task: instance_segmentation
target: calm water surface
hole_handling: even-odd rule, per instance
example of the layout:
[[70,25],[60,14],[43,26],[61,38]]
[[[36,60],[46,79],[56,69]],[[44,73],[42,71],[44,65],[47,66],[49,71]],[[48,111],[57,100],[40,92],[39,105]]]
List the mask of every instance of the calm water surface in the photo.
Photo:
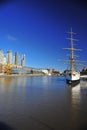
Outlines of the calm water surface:
[[0,78],[0,130],[87,130],[87,81],[81,81],[81,83],[74,87],[68,86],[66,85],[64,77],[54,77],[42,76],[40,77],[14,77]]

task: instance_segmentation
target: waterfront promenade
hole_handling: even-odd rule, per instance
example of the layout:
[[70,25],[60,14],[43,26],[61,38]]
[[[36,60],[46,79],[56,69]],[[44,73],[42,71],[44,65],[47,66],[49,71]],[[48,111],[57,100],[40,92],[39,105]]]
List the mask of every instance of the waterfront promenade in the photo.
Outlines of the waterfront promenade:
[[0,77],[17,77],[17,76],[19,77],[22,76],[20,77],[25,76],[44,76],[44,74],[2,74],[4,75],[0,75]]

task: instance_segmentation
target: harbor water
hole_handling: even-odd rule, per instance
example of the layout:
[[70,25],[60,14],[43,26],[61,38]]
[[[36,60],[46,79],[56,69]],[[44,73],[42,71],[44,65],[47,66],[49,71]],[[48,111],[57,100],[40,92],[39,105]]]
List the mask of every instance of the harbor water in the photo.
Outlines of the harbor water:
[[0,130],[87,130],[87,81],[81,80],[80,84],[76,86],[72,87],[68,85],[66,85],[65,78],[61,76],[62,77],[54,76],[38,76],[34,77],[33,76],[29,77],[6,77],[0,78]]

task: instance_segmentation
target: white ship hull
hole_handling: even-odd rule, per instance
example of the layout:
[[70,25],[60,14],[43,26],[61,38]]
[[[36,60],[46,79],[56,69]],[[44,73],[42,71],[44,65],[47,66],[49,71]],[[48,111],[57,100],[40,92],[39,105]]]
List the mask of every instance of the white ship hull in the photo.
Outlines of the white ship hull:
[[76,71],[72,72],[74,73],[68,72],[66,74],[66,82],[69,84],[78,84],[80,81],[80,72]]

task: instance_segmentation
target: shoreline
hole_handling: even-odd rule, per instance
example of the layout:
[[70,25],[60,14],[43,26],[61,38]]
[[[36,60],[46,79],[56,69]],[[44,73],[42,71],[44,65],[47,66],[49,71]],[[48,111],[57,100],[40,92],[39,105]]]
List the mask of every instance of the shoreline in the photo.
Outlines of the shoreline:
[[19,77],[28,76],[26,77],[31,76],[44,76],[44,74],[2,74],[1,76],[0,74],[0,78],[3,77]]

